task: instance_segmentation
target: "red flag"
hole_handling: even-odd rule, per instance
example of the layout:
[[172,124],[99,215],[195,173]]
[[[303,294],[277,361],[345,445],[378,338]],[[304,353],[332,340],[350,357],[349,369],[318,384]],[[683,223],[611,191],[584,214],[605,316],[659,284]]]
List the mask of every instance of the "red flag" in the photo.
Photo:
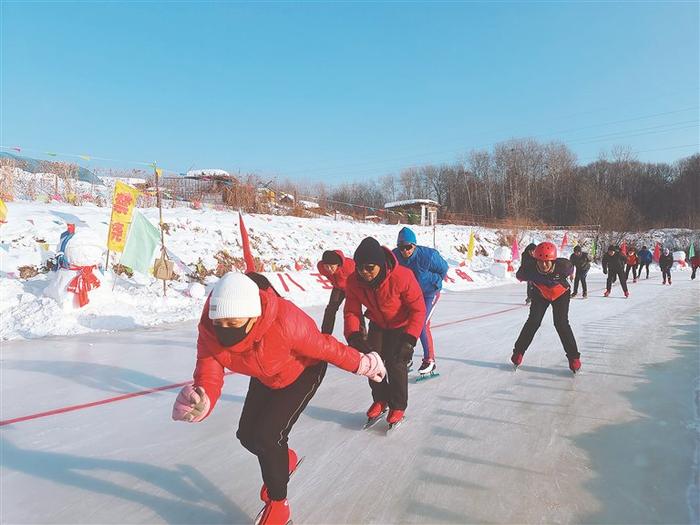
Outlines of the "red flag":
[[512,261],[519,260],[520,258],[519,250],[517,240],[514,236],[512,246],[512,252],[511,259]]
[[656,242],[653,255],[653,261],[658,263],[660,259],[660,251],[661,253],[660,243]]
[[563,250],[568,243],[568,231],[565,233],[561,243],[560,249]]
[[623,241],[620,247],[620,252],[624,255],[626,256],[627,254],[627,250],[626,241]]
[[242,241],[244,258],[246,265],[246,272],[255,272],[255,264],[253,256],[250,247],[248,235],[247,231],[245,227],[241,213],[239,211],[239,223]]

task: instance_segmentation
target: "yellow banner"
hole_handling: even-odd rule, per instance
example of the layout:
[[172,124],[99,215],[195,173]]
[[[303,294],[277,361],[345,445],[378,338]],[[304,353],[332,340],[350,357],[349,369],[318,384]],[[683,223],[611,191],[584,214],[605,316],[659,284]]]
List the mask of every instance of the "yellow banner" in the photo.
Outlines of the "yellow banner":
[[467,256],[467,260],[472,261],[474,254],[475,242],[474,235],[473,231],[471,232],[470,233],[470,237],[468,245]]
[[0,199],[0,223],[5,222],[6,222],[7,214],[7,209],[6,205],[2,199]]
[[108,249],[112,251],[123,252],[129,227],[131,223],[133,211],[140,191],[118,180],[115,185],[113,199],[113,205],[107,243]]

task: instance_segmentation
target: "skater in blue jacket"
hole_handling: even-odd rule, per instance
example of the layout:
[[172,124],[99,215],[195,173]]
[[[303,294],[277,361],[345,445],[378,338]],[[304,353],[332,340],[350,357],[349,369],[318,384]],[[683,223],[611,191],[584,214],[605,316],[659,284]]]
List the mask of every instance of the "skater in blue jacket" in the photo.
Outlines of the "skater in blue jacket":
[[418,245],[415,233],[409,227],[405,227],[398,233],[397,246],[393,251],[400,265],[404,266],[412,270],[422,290],[426,308],[426,317],[423,329],[420,336],[420,340],[423,347],[423,361],[418,371],[422,375],[427,375],[435,372],[435,355],[433,341],[430,326],[430,320],[440,296],[443,281],[448,271],[448,265],[438,251],[432,248]]

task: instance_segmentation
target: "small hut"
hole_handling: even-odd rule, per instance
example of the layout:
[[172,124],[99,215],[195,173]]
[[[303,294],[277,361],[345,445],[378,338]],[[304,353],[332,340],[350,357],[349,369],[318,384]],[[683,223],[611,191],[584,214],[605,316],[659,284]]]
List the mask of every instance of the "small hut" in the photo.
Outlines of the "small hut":
[[[432,226],[437,224],[437,214],[440,204],[434,200],[428,199],[412,199],[408,200],[385,203],[384,207],[389,213],[389,222],[393,222],[396,216],[396,223],[406,222],[423,226]],[[407,217],[408,221],[402,221],[403,217]],[[391,212],[401,215],[398,217]]]

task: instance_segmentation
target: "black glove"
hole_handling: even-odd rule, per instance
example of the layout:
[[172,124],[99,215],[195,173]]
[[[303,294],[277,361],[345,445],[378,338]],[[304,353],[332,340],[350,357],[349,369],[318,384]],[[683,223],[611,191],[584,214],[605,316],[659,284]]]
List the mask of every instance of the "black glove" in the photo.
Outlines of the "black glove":
[[417,339],[413,336],[404,332],[400,337],[400,345],[397,354],[397,361],[403,363],[408,364],[412,360],[413,356],[414,348],[417,343]]
[[365,354],[369,353],[373,350],[364,337],[362,333],[358,331],[353,333],[347,338],[348,342],[348,345],[356,349],[360,352]]

